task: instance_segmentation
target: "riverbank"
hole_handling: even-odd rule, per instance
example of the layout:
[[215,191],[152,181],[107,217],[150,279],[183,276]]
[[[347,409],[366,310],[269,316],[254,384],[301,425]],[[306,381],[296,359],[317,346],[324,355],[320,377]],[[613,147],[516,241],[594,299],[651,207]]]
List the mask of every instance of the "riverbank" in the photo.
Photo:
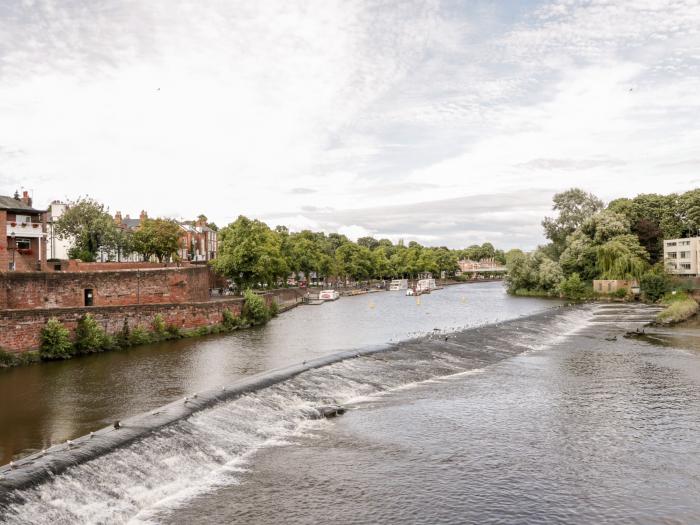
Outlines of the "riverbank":
[[683,292],[674,294],[668,294],[661,300],[661,304],[666,307],[663,311],[658,314],[656,318],[656,322],[663,325],[670,325],[680,323],[688,320],[694,317],[698,313],[699,307],[698,302],[686,293]]

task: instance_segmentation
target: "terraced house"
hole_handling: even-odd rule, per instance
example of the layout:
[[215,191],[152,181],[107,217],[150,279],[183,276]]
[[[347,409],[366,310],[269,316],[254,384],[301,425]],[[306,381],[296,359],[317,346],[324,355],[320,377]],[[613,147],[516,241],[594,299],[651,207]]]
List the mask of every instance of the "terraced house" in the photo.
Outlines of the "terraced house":
[[21,197],[17,191],[13,197],[0,196],[0,272],[15,271],[23,272],[34,271],[40,271],[46,260],[46,221],[45,210],[38,210],[32,207],[32,200],[28,192],[24,191]]

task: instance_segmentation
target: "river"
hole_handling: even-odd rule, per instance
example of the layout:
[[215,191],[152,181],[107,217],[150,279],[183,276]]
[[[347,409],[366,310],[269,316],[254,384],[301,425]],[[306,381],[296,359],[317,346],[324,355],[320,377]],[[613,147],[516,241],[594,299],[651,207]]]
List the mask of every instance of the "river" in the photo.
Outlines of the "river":
[[[118,355],[126,378],[131,363],[153,362],[151,373],[135,374],[149,385],[132,386],[157,396],[159,400],[110,413],[120,400],[100,403],[101,416],[89,416],[76,400],[73,419],[88,429],[118,415],[156,406],[186,392],[225,383],[250,372],[284,365],[342,348],[355,348],[395,341],[388,351],[348,360],[303,373],[287,381],[200,412],[143,439],[75,467],[34,488],[21,491],[0,508],[0,518],[9,523],[456,523],[691,523],[700,522],[700,349],[697,326],[655,331],[642,338],[622,338],[622,334],[651,317],[645,308],[590,305],[560,308],[547,301],[506,297],[499,284],[456,286],[416,300],[389,293],[346,299],[319,307],[303,307],[282,316],[266,328],[208,340],[179,342],[171,348],[151,347]],[[337,401],[349,407],[346,415],[330,420],[312,420],[307,417],[314,406]],[[75,361],[113,360],[112,353]],[[171,374],[159,371],[161,360],[169,364]],[[406,339],[430,331],[428,337]]]

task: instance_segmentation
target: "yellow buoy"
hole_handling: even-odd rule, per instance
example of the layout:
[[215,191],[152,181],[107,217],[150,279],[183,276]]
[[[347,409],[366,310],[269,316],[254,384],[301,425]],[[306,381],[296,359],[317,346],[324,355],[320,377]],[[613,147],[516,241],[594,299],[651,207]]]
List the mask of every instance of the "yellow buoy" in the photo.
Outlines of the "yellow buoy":
[[461,299],[462,304],[463,303],[466,303],[466,297],[463,296]]
[[420,300],[420,296],[417,296],[416,299],[416,304],[419,305],[421,304]]

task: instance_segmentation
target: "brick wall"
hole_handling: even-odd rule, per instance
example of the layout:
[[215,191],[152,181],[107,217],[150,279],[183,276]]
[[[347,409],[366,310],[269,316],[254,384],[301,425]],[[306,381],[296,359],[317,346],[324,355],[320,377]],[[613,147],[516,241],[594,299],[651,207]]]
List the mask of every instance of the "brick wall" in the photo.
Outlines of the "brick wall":
[[[142,262],[85,262],[77,260],[69,260],[67,261],[60,261],[61,271],[68,272],[91,272],[106,271],[125,270],[148,269],[177,268],[190,266],[190,262],[172,263]],[[50,263],[46,265],[48,271],[55,271],[55,265],[60,263]]]
[[94,306],[185,303],[208,301],[211,277],[209,268],[192,266],[184,268],[153,269],[91,272],[44,272],[22,273],[14,272],[0,273],[0,309],[59,308],[71,308],[84,306],[85,289],[93,290]]
[[184,329],[189,329],[221,323],[224,309],[227,309],[240,316],[243,300],[238,298],[203,303],[115,306],[87,308],[56,308],[0,311],[0,348],[8,351],[19,352],[38,349],[40,342],[40,332],[50,317],[57,317],[70,331],[74,330],[81,316],[89,312],[109,334],[115,334],[122,330],[125,318],[132,329],[138,326],[150,328],[156,315],[160,314],[167,324],[172,324]]
[[0,272],[4,272],[8,271],[9,265],[9,261],[8,257],[9,253],[7,243],[7,238],[6,234],[7,230],[7,212],[4,210],[0,210]]

